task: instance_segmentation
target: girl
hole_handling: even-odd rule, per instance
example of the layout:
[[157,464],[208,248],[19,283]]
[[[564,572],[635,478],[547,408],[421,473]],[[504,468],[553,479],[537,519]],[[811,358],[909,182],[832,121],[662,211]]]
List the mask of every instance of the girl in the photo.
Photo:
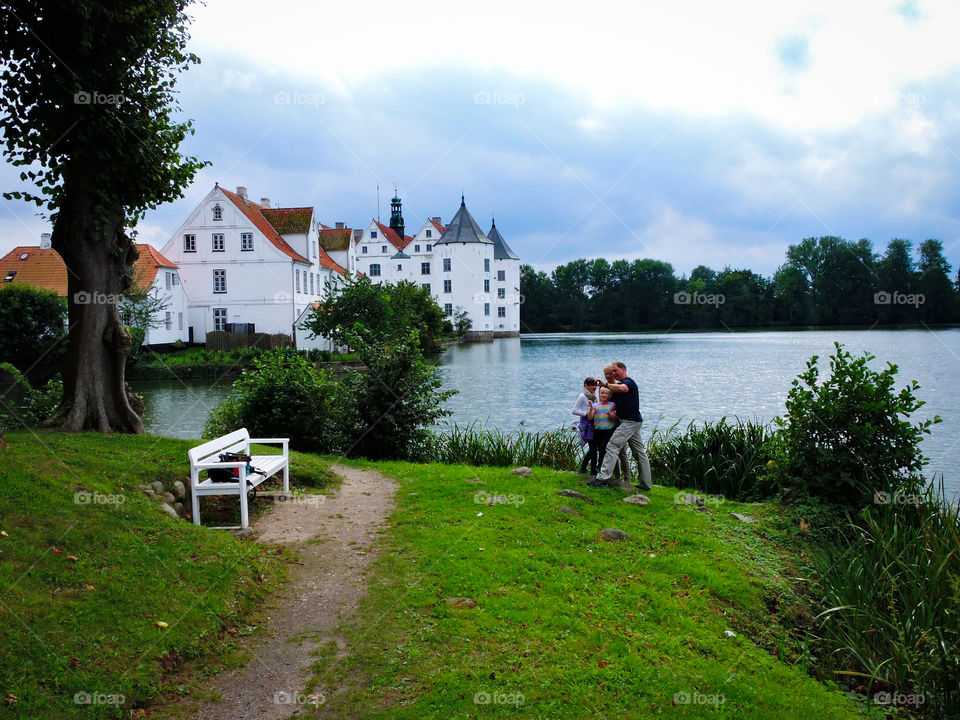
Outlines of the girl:
[[[593,423],[594,428],[593,432],[596,456],[602,460],[605,454],[607,445],[614,431],[617,421],[615,409],[615,403],[611,401],[612,391],[605,387],[599,389],[599,401],[592,406],[587,416]],[[588,485],[598,487],[605,487],[608,483],[594,479]]]
[[584,381],[582,392],[578,396],[572,411],[574,415],[580,416],[579,429],[581,447],[588,446],[580,467],[580,474],[585,474],[589,463],[591,474],[595,476],[597,471],[597,450],[594,438],[594,426],[588,415],[597,398],[595,392],[598,381],[592,377],[587,377]]

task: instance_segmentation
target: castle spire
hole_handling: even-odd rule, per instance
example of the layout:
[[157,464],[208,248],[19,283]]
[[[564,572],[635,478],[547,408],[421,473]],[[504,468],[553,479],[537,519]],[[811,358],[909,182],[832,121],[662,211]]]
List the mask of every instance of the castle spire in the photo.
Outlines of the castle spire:
[[391,216],[389,225],[397,234],[402,241],[405,236],[404,231],[405,224],[403,219],[401,206],[402,202],[396,190],[396,185],[394,196],[391,200]]

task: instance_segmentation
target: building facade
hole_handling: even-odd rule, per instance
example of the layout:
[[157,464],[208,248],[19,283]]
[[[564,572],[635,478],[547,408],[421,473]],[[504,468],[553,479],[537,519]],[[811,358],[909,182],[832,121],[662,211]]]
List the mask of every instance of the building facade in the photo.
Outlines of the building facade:
[[471,326],[469,336],[475,339],[518,336],[520,328],[520,261],[493,224],[489,233],[485,234],[469,212],[462,197],[460,207],[448,225],[443,226],[439,216],[425,222],[413,236],[405,235],[400,197],[391,200],[391,217],[389,227],[375,220],[355,234],[347,249],[346,264],[351,273],[363,273],[376,282],[395,282],[406,280],[426,286],[449,317],[465,311]]

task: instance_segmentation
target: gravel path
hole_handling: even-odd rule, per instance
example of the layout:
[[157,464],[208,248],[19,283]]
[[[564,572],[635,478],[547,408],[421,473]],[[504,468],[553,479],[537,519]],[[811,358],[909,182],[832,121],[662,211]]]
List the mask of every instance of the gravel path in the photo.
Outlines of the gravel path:
[[278,719],[290,717],[300,705],[312,702],[302,694],[313,660],[310,651],[333,640],[343,649],[344,641],[334,633],[338,624],[355,610],[366,589],[365,573],[371,559],[369,547],[394,506],[395,482],[377,472],[335,465],[331,469],[345,480],[335,495],[329,495],[321,502],[306,500],[279,504],[274,512],[262,515],[254,526],[258,541],[287,544],[297,551],[301,565],[291,565],[290,579],[285,588],[268,601],[269,635],[255,637],[248,648],[252,660],[246,665],[213,678],[210,689],[220,694],[223,699],[203,704],[192,717],[205,720],[235,720],[245,718]]

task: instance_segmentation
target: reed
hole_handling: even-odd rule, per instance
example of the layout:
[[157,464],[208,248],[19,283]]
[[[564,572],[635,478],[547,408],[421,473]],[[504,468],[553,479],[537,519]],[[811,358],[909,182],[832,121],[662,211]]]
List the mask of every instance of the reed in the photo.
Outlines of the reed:
[[733,500],[757,500],[774,494],[763,483],[762,479],[767,465],[771,458],[770,442],[774,433],[768,426],[735,418],[731,421],[723,418],[717,422],[698,424],[691,421],[683,431],[678,431],[678,422],[666,430],[654,429],[650,441],[650,453],[651,469],[661,484],[682,488],[693,488],[714,495],[720,495]]
[[539,466],[562,470],[574,470],[578,467],[581,454],[576,429],[567,427],[534,432],[519,430],[513,433],[506,433],[497,428],[483,428],[475,422],[463,427],[454,424],[447,430],[435,432],[429,445],[424,450],[424,461],[452,464],[486,465],[502,467],[516,465]]

